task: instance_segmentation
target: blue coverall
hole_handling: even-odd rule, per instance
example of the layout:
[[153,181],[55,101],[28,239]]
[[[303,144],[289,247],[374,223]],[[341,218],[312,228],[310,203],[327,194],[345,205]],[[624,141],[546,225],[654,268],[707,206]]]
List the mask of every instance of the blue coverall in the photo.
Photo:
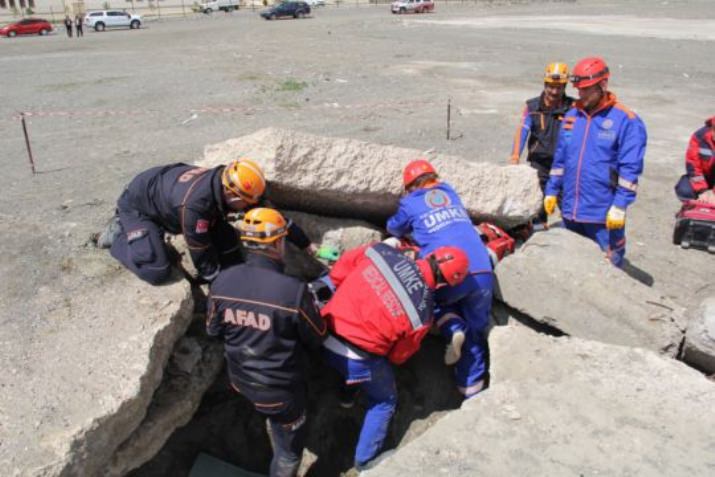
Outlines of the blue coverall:
[[387,222],[387,231],[398,238],[408,236],[420,249],[420,255],[424,256],[442,246],[455,246],[464,250],[468,256],[470,274],[459,286],[439,288],[435,295],[436,306],[435,315],[440,332],[449,342],[456,331],[465,331],[466,337],[461,356],[455,367],[455,377],[458,388],[467,398],[481,390],[480,382],[488,377],[489,356],[486,332],[488,327],[493,293],[493,270],[487,250],[471,221],[458,195],[449,184],[441,182],[433,187],[418,189],[401,198],[397,212]]
[[612,93],[607,93],[602,104],[589,114],[577,103],[566,115],[562,123],[557,147],[545,192],[548,197],[562,195],[561,210],[566,228],[596,241],[615,266],[622,266],[626,247],[625,228],[608,230],[605,225],[608,210],[612,205],[624,210],[636,199],[638,178],[642,172],[647,139],[645,125],[639,117],[620,103]]

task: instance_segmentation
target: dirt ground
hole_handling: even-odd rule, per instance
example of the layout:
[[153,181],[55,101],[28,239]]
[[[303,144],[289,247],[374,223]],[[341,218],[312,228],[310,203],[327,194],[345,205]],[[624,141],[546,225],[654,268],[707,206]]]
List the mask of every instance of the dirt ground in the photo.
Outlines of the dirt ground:
[[[458,154],[474,160],[506,162],[522,102],[540,91],[540,74],[545,64],[555,59],[572,64],[584,55],[601,54],[612,67],[611,89],[642,116],[650,132],[646,166],[637,203],[629,211],[628,256],[644,280],[686,305],[697,290],[711,282],[702,270],[713,269],[715,258],[702,252],[678,250],[669,243],[677,204],[671,189],[683,167],[683,155],[689,135],[713,112],[712,57],[715,10],[708,1],[642,1],[440,4],[433,15],[389,15],[386,6],[317,9],[311,19],[265,22],[250,10],[228,16],[196,17],[151,23],[139,31],[88,32],[81,40],[58,35],[0,40],[0,63],[5,77],[0,112],[4,172],[0,178],[0,217],[17,219],[28,226],[3,226],[3,276],[13,277],[2,298],[16,306],[53,274],[39,271],[84,244],[89,233],[101,227],[126,181],[150,165],[199,159],[204,145],[272,126],[289,127],[309,132]],[[28,124],[38,175],[31,176],[20,123],[14,116],[19,111],[32,112]],[[45,224],[59,237],[55,243],[36,243],[29,224]],[[449,99],[453,105],[452,140],[446,140],[446,106]],[[32,260],[33,252],[42,252],[47,260]]]
[[[138,31],[87,32],[81,39],[59,35],[0,40],[0,66],[4,80],[0,95],[0,149],[3,153],[0,183],[1,282],[0,342],[9,361],[24,339],[41,339],[42,308],[32,302],[36,290],[61,275],[64,262],[86,244],[89,234],[101,228],[124,185],[141,170],[158,164],[199,159],[204,146],[270,126],[455,154],[479,161],[506,163],[523,101],[540,93],[542,68],[552,60],[574,63],[583,56],[601,54],[612,67],[611,91],[643,117],[649,132],[649,145],[638,200],[628,214],[628,254],[632,274],[683,305],[714,291],[715,256],[699,251],[683,251],[671,244],[673,216],[679,206],[671,189],[684,168],[683,158],[689,135],[715,112],[713,47],[715,40],[715,9],[710,1],[588,0],[568,2],[488,2],[441,5],[430,15],[390,15],[388,6],[321,8],[310,19],[267,22],[251,11],[154,22]],[[15,117],[19,111],[28,112],[28,126],[38,174],[31,175],[19,120]],[[452,140],[446,140],[446,106],[452,103]]]

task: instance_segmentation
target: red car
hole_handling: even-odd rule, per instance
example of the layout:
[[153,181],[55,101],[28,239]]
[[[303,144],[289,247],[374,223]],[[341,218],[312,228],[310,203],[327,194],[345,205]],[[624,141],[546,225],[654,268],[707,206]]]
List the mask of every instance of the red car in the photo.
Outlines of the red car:
[[16,35],[29,34],[38,34],[43,36],[54,30],[53,29],[52,25],[47,21],[43,19],[27,18],[0,28],[0,36],[15,37]]

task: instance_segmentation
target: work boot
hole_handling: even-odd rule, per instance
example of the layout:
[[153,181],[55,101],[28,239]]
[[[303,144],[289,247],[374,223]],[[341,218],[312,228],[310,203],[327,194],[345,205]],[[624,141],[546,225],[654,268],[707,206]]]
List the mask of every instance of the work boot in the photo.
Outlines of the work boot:
[[461,355],[461,351],[463,344],[465,340],[465,333],[462,331],[456,331],[452,336],[451,342],[447,345],[444,358],[445,365],[452,365],[456,363],[460,359]]
[[115,215],[109,222],[105,227],[105,228],[97,237],[96,243],[98,248],[106,249],[111,248],[114,240],[118,237],[121,232],[121,225],[119,219],[119,217]]
[[349,409],[354,406],[359,392],[359,387],[355,385],[348,385],[344,384],[339,387],[338,393],[338,400],[341,407],[345,409]]

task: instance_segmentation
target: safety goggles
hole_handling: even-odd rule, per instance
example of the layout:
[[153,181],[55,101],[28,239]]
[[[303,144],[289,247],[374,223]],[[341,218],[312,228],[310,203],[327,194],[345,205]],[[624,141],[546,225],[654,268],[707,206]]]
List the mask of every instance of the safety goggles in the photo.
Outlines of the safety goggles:
[[568,79],[567,75],[562,75],[557,73],[555,74],[545,75],[544,80],[545,82],[566,83]]
[[603,77],[609,73],[608,66],[602,70],[592,75],[586,76],[570,75],[569,80],[573,83],[579,83],[583,81],[589,81]]

